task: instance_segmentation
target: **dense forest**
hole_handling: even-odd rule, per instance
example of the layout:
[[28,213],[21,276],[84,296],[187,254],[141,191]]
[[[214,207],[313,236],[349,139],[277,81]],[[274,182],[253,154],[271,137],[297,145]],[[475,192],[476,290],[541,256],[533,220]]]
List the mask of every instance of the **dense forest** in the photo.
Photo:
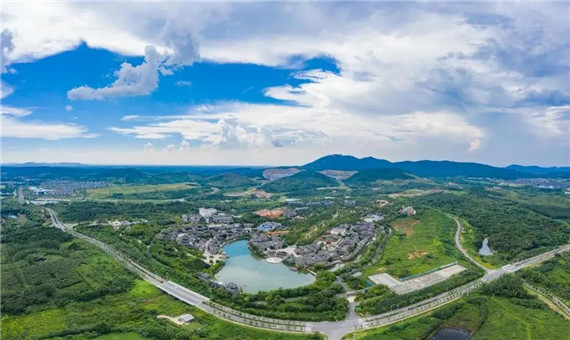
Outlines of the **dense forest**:
[[317,172],[307,171],[302,171],[294,175],[278,179],[267,184],[262,187],[266,192],[289,192],[310,191],[314,196],[314,190],[323,187],[333,187],[338,185],[337,181],[327,176]]
[[88,301],[112,293],[124,292],[131,288],[134,276],[125,270],[122,266],[82,241],[74,239],[69,235],[57,229],[44,227],[42,217],[38,213],[27,210],[25,214],[20,215],[17,219],[8,219],[8,223],[2,227],[2,294],[2,312],[9,314],[17,314],[37,309],[64,305],[71,302]]
[[519,257],[528,255],[540,248],[557,246],[568,242],[570,234],[570,228],[567,222],[550,218],[526,208],[519,203],[497,197],[483,190],[473,190],[465,194],[442,193],[413,198],[412,202],[424,204],[441,209],[467,220],[476,230],[476,239],[473,247],[479,248],[484,238],[488,236],[490,246],[508,261]]

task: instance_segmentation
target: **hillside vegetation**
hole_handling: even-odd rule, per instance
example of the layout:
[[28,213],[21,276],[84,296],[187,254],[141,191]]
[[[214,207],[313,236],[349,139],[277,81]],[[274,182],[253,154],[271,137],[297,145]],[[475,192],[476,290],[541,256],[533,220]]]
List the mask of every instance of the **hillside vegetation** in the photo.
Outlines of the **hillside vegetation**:
[[490,192],[478,190],[474,190],[466,194],[462,195],[443,193],[413,198],[412,201],[439,208],[467,220],[475,230],[474,244],[468,246],[476,249],[480,248],[482,242],[485,237],[489,237],[489,244],[492,250],[498,252],[495,256],[499,257],[504,262],[510,261],[518,257],[527,256],[542,251],[547,247],[551,247],[567,243],[570,235],[570,228],[567,222],[556,220],[537,213],[514,202],[503,199]]
[[222,188],[226,188],[247,187],[252,185],[256,183],[250,178],[243,175],[238,174],[234,173],[225,173],[213,176],[212,176],[207,179],[210,186]]
[[350,186],[366,186],[374,184],[378,181],[385,180],[392,180],[401,179],[399,180],[413,179],[414,177],[401,170],[397,169],[367,169],[358,172],[350,177],[343,182]]
[[308,190],[314,190],[323,187],[330,187],[337,186],[338,182],[331,178],[321,173],[310,171],[303,171],[294,175],[278,179],[263,186],[263,189],[268,192],[292,192]]

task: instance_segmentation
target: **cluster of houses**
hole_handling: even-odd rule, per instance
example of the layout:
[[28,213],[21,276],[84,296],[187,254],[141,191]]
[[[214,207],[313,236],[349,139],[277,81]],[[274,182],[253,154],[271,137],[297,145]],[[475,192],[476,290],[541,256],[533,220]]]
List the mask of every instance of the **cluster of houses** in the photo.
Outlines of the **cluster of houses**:
[[[384,215],[373,214],[373,216],[368,216],[363,220],[353,224],[343,224],[333,228],[315,242],[308,245],[287,247],[281,236],[274,234],[270,235],[262,232],[276,229],[270,228],[261,228],[265,225],[270,224],[275,224],[275,222],[266,222],[257,228],[259,233],[253,233],[249,243],[250,247],[263,254],[269,257],[281,257],[285,262],[298,267],[310,267],[317,264],[321,264],[327,266],[331,266],[342,261],[349,261],[355,258],[370,241],[374,239],[377,232],[374,222],[382,220]],[[380,232],[384,233],[384,228],[380,227]]]
[[[337,225],[313,243],[301,246],[287,246],[281,232],[286,231],[290,227],[275,221],[266,221],[256,226],[246,223],[235,223],[231,215],[222,213],[212,208],[200,208],[198,214],[181,216],[186,225],[178,230],[165,232],[160,235],[163,239],[174,240],[182,245],[201,250],[206,258],[214,256],[220,256],[222,261],[226,259],[220,248],[225,244],[241,238],[249,238],[248,245],[257,252],[271,258],[281,258],[286,263],[294,267],[307,268],[316,265],[332,266],[338,263],[353,260],[363,249],[367,244],[373,240],[378,232],[385,233],[384,227],[377,224],[386,217],[381,213],[375,213],[364,216],[361,220],[355,223]],[[239,288],[233,283],[222,284],[203,272],[198,278],[207,282],[212,286],[223,289],[232,294],[239,293]],[[283,215],[287,212],[305,211],[308,207],[304,206],[293,209],[283,209]],[[326,205],[331,200],[324,200],[306,204],[310,205]],[[295,205],[297,201],[290,202]]]
[[227,292],[233,295],[234,295],[240,292],[239,288],[236,284],[232,282],[224,283],[217,281],[213,278],[212,278],[210,274],[206,273],[200,273],[198,276],[199,279],[205,282],[208,282],[209,285],[214,288],[222,289]]
[[276,235],[270,235],[263,233],[253,234],[249,242],[250,247],[254,249],[259,252],[264,253],[271,257],[276,255],[266,254],[272,250],[277,251],[283,248],[285,244],[282,238]]
[[253,224],[231,223],[228,224],[191,225],[189,225],[177,230],[163,233],[159,236],[163,239],[175,240],[180,244],[192,248],[197,249],[209,254],[217,254],[223,244],[245,237],[253,231]]
[[38,196],[52,195],[53,196],[76,196],[80,192],[87,189],[94,189],[108,187],[110,183],[103,181],[76,181],[56,180],[44,182],[42,182],[41,187],[31,186],[27,188],[33,193],[31,194]]
[[[332,229],[315,243],[296,248],[294,252],[294,256],[291,256],[285,260],[293,263],[297,266],[302,267],[309,267],[318,264],[329,266],[333,265],[342,261],[347,261],[351,260],[361,252],[364,246],[374,239],[376,233],[376,229],[374,223],[370,222],[361,221],[354,224],[342,224]],[[383,233],[384,229],[379,230]]]

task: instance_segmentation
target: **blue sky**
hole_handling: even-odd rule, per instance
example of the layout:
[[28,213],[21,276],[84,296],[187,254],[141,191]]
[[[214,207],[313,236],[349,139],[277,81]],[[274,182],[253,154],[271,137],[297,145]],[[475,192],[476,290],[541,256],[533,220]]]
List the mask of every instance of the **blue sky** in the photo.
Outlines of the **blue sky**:
[[446,159],[504,165],[510,164],[569,165],[570,88],[568,4],[530,4],[520,3],[450,4],[320,3],[192,3],[170,4],[84,3],[4,4],[2,34],[2,150],[4,162],[79,162],[97,164],[180,164],[275,165],[300,164],[329,153],[342,153],[391,159]]

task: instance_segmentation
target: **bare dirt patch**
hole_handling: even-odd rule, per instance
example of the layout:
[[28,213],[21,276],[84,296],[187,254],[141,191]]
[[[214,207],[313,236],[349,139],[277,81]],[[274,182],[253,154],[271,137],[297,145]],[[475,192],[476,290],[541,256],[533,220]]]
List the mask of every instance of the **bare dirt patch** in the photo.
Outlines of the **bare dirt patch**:
[[402,231],[406,236],[412,235],[414,226],[420,223],[420,221],[419,220],[411,219],[406,219],[404,220],[398,221],[394,223],[394,229]]
[[418,259],[427,255],[430,252],[425,251],[421,251],[416,249],[412,252],[408,253],[408,259],[411,260]]

